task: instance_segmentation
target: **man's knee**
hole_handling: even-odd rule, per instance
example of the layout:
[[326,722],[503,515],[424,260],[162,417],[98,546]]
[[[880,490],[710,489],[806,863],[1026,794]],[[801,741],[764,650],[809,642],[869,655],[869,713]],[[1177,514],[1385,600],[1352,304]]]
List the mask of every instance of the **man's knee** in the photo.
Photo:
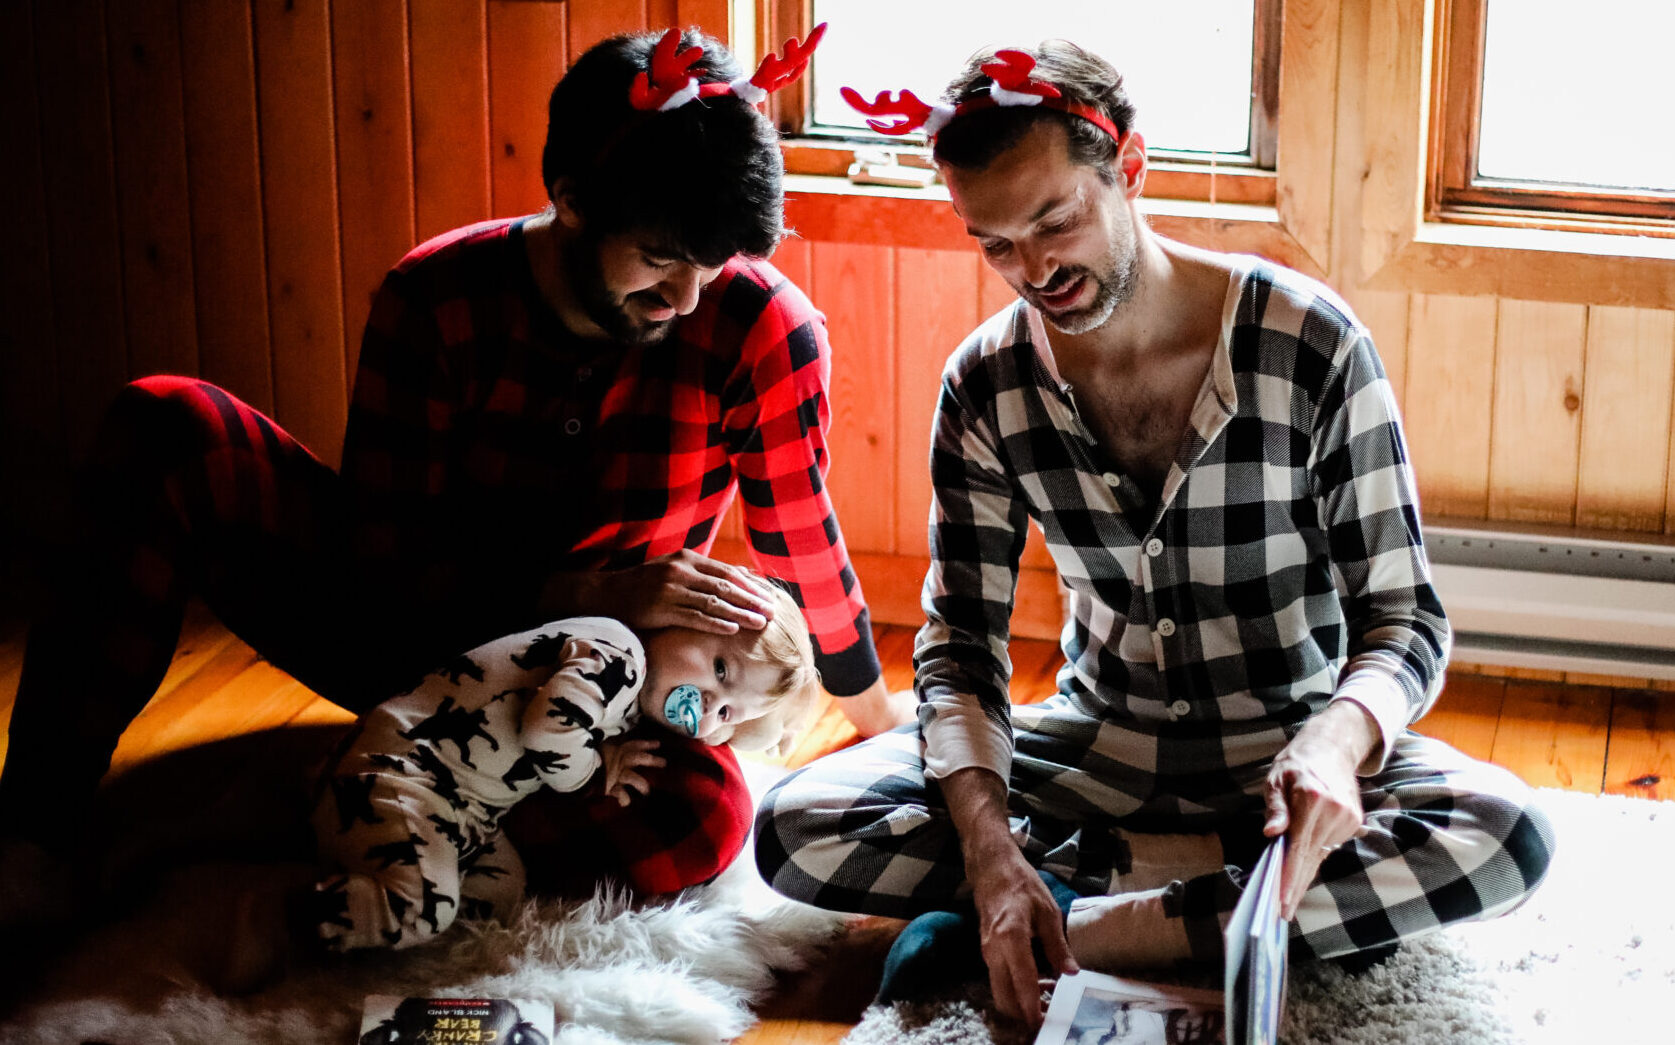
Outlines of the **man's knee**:
[[[1522,904],[1544,880],[1550,868],[1556,844],[1556,835],[1551,819],[1534,801],[1534,796],[1526,790],[1523,794],[1479,796],[1479,801],[1493,808],[1484,818],[1485,823],[1506,825],[1499,836],[1501,848],[1518,873],[1518,880],[1503,875],[1493,880],[1507,892],[1503,897],[1485,897],[1486,906],[1504,912]],[[1494,887],[1486,882],[1484,888]]]
[[231,442],[229,426],[251,410],[228,392],[199,379],[169,375],[157,375],[132,381],[119,391],[104,416],[93,445],[90,463],[99,475],[112,472],[123,477],[161,476],[191,460],[203,459]]
[[795,806],[795,791],[788,800],[785,787],[799,775],[800,770],[773,787],[763,799],[756,812],[754,824],[754,855],[759,873],[764,881],[772,884],[780,870],[788,863],[799,842],[797,837],[798,815]]
[[[1461,874],[1448,882],[1426,882],[1428,900],[1445,923],[1501,916],[1517,908],[1529,899],[1548,873],[1555,848],[1555,829],[1528,786],[1498,767],[1484,766],[1492,772],[1477,775],[1471,782],[1483,787],[1453,793],[1448,804],[1448,825],[1431,837],[1449,859]],[[1421,810],[1409,810],[1423,822],[1432,820]]]
[[833,763],[819,763],[787,776],[765,796],[756,814],[754,854],[763,879],[784,895],[814,903],[803,893],[823,888],[822,882],[849,863],[857,850],[869,851],[879,860],[904,849],[919,852],[940,851],[944,838],[924,832],[948,821],[929,809],[923,789],[886,775],[872,781],[870,786],[857,786]]

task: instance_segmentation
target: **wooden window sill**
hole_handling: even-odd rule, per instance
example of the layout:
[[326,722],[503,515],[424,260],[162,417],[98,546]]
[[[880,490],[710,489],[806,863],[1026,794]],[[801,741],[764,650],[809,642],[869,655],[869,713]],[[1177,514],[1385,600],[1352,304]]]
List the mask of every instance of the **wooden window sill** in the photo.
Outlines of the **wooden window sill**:
[[1675,238],[1542,228],[1521,228],[1452,222],[1420,222],[1407,242],[1391,243],[1369,235],[1363,262],[1369,275],[1367,289],[1458,295],[1490,295],[1521,300],[1675,309]]
[[[852,184],[846,178],[795,174],[785,177],[787,226],[805,239],[925,249],[974,250],[973,243],[951,205],[946,188],[937,184],[922,189]],[[1276,208],[1257,204],[1152,198],[1142,198],[1142,207],[1154,229],[1161,234],[1211,249],[1259,254],[1319,278],[1318,267],[1286,229]]]

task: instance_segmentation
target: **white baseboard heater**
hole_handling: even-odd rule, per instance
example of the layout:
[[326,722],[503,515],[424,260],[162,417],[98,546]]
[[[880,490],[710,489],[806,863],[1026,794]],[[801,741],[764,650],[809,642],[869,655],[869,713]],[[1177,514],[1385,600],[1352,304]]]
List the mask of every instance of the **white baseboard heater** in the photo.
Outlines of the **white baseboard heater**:
[[1457,662],[1675,680],[1675,542],[1651,534],[1640,540],[1579,536],[1577,531],[1528,527],[1488,530],[1485,524],[1439,519],[1423,528],[1434,581],[1454,632],[1453,660]]

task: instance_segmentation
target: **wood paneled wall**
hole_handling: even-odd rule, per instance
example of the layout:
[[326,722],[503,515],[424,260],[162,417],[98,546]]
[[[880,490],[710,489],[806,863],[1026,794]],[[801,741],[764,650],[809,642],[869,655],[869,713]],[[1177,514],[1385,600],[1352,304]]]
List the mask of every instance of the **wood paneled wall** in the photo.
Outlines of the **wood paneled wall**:
[[[545,200],[538,173],[548,89],[579,51],[612,31],[685,22],[724,27],[727,0],[108,0],[40,0],[0,5],[0,203],[9,234],[0,293],[0,504],[9,548],[55,525],[68,461],[85,445],[99,411],[122,380],[160,370],[202,374],[268,410],[328,461],[336,460],[360,328],[381,273],[417,241],[468,221],[532,211]],[[1325,273],[1372,326],[1403,405],[1426,513],[1666,533],[1675,519],[1675,493],[1668,480],[1675,440],[1675,311],[1365,289],[1355,263],[1367,233],[1345,202],[1358,179],[1359,108],[1347,86],[1337,99],[1334,191],[1287,201],[1312,250],[1330,240]],[[835,355],[832,486],[847,537],[879,620],[913,622],[925,558],[928,429],[942,360],[963,335],[1010,296],[970,249],[928,249],[918,230],[893,218],[894,234],[809,228],[775,258],[829,316]],[[1059,607],[1048,564],[1034,543],[1019,600],[1024,634],[1052,633]],[[1344,7],[1341,82],[1379,30]],[[1198,242],[1227,247],[1239,232],[1207,222]]]
[[100,412],[123,381],[155,372],[197,374],[223,385],[272,415],[328,462],[337,460],[359,338],[371,297],[387,268],[416,243],[461,224],[536,210],[546,201],[539,173],[548,93],[571,59],[594,41],[617,32],[693,22],[726,36],[727,0],[19,0],[0,5],[0,209],[8,235],[0,281],[0,535],[9,555],[61,523],[68,465],[86,448]]

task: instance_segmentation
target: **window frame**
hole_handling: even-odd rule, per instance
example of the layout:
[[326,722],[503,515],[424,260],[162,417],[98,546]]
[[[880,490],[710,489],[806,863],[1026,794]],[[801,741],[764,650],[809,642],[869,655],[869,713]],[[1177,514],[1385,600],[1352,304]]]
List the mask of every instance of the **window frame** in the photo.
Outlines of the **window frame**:
[[1656,192],[1487,178],[1477,175],[1488,0],[1437,0],[1434,28],[1430,139],[1429,143],[1425,216],[1428,221],[1558,230],[1675,237],[1675,192]]
[[[1148,149],[1147,196],[1158,198],[1273,206],[1277,198],[1276,178],[1284,0],[1255,0],[1253,47],[1257,55],[1253,76],[1250,153],[1237,155]],[[784,149],[788,173],[833,176],[845,176],[857,150],[886,150],[905,166],[930,167],[929,148],[925,143],[860,132],[843,135],[806,130],[811,114],[811,78],[805,76],[789,89],[777,92],[769,99],[768,114],[785,137]],[[757,37],[758,54],[776,50],[789,37],[802,38],[812,26],[812,0],[758,0]]]

